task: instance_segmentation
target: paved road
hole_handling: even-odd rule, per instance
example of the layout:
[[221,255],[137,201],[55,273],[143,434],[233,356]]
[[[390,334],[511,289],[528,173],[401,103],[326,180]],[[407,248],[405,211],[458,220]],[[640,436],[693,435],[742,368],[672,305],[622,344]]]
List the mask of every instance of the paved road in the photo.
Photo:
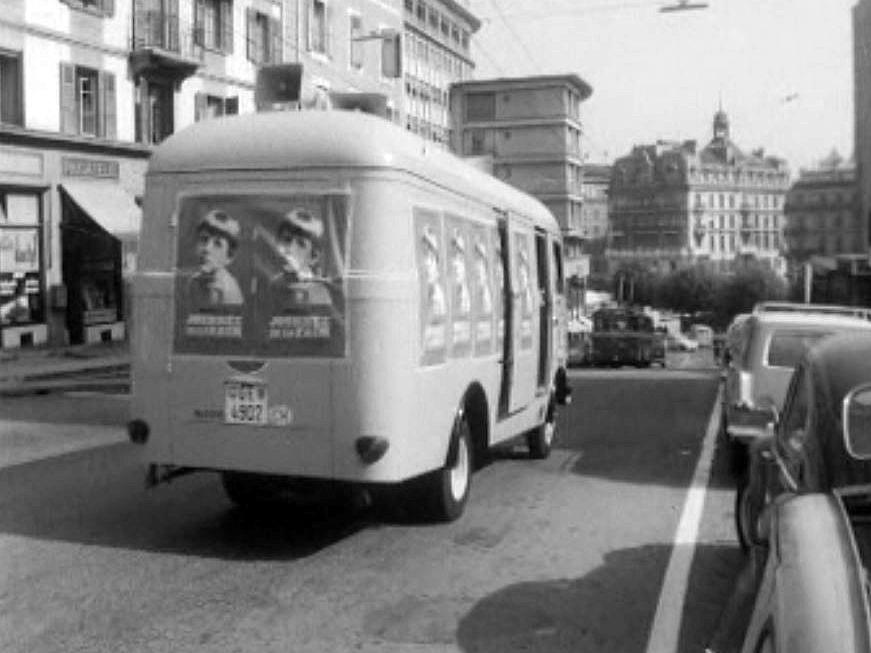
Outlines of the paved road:
[[[558,447],[548,461],[527,461],[521,448],[504,451],[474,477],[473,496],[461,521],[435,526],[403,522],[351,507],[278,508],[247,514],[231,508],[214,476],[200,473],[147,492],[142,485],[143,472],[134,445],[85,443],[78,424],[94,424],[108,439],[126,419],[125,400],[84,395],[6,399],[0,406],[0,448],[22,439],[43,452],[17,464],[0,462],[0,647],[4,651],[410,651],[649,651],[662,644],[681,651],[700,650],[709,637],[741,561],[731,530],[731,491],[716,457],[707,494],[688,492],[694,478],[707,477],[712,453],[703,446],[716,391],[715,375],[688,362],[683,369],[572,372],[576,403],[561,414]],[[55,450],[64,433],[81,445],[65,453]],[[699,506],[697,528],[692,528],[693,505]],[[8,438],[10,423],[20,435]]]

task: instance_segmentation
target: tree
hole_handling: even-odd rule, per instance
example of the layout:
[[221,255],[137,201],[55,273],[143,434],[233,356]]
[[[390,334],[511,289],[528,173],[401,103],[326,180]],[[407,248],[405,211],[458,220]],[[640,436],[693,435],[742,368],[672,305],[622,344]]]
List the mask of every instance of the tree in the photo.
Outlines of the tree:
[[664,278],[660,285],[659,299],[662,306],[681,313],[693,313],[713,310],[715,302],[721,282],[721,277],[714,274],[706,265],[697,265],[692,267],[684,268],[671,273]]
[[736,314],[750,312],[757,302],[769,300],[781,300],[787,297],[789,290],[785,281],[776,274],[768,267],[757,261],[749,261],[737,270],[734,275],[726,279],[717,296],[715,309],[719,319],[724,324],[728,323]]

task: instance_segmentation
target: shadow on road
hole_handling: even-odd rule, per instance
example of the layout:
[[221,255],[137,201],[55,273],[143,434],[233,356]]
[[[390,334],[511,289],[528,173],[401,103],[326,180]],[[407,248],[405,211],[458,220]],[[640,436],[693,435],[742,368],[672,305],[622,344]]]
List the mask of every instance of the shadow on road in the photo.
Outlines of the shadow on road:
[[[572,651],[619,653],[645,653],[663,578],[671,550],[668,545],[649,545],[636,548],[617,550],[606,555],[601,566],[581,578],[521,583],[509,586],[479,601],[459,621],[456,637],[460,648],[468,653],[505,653],[533,651],[537,653],[564,653]],[[685,602],[678,651],[702,651],[715,627],[741,564],[737,546],[705,545],[696,548],[689,590]],[[715,581],[700,585],[699,579],[710,578],[712,568],[717,574]]]
[[147,490],[144,486],[144,469],[138,464],[138,452],[133,445],[120,444],[28,463],[0,470],[0,533],[98,546],[239,560],[299,559],[321,550],[368,526],[367,513],[349,504],[294,505],[286,502],[249,510],[234,508],[225,497],[217,474],[203,473],[177,479],[170,484]]

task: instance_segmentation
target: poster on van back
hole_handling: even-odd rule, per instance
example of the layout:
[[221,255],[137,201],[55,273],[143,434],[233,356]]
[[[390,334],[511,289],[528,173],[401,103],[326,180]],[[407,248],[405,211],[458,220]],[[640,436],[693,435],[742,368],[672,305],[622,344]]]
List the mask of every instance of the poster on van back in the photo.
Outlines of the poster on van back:
[[448,262],[448,276],[450,315],[450,352],[452,357],[464,357],[472,351],[472,298],[470,276],[470,251],[471,247],[467,221],[457,217],[448,216],[445,221],[446,231],[446,243]]
[[519,340],[521,349],[531,349],[533,344],[533,285],[534,281],[531,276],[530,239],[528,234],[514,233],[514,249],[515,277],[517,281],[517,294],[519,302]]
[[485,355],[492,352],[494,324],[494,305],[492,275],[492,260],[490,234],[482,225],[474,225],[470,227],[471,257],[471,274],[472,302],[474,318],[474,350],[476,355]]
[[448,309],[445,289],[442,223],[439,214],[419,208],[414,208],[414,221],[420,301],[419,306],[421,357],[422,364],[429,365],[444,362],[447,348],[447,325]]
[[343,286],[348,201],[345,195],[294,194],[248,195],[191,196],[182,200],[178,210],[178,229],[175,350],[179,352],[234,355],[339,357],[345,354],[345,299]]

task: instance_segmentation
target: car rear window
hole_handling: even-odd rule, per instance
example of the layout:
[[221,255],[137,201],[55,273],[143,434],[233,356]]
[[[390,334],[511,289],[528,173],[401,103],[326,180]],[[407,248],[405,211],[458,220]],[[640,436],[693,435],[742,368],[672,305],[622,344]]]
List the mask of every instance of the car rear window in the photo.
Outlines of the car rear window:
[[830,335],[830,332],[820,331],[810,331],[792,332],[776,331],[771,335],[766,362],[768,366],[795,368],[805,351],[826,335]]

